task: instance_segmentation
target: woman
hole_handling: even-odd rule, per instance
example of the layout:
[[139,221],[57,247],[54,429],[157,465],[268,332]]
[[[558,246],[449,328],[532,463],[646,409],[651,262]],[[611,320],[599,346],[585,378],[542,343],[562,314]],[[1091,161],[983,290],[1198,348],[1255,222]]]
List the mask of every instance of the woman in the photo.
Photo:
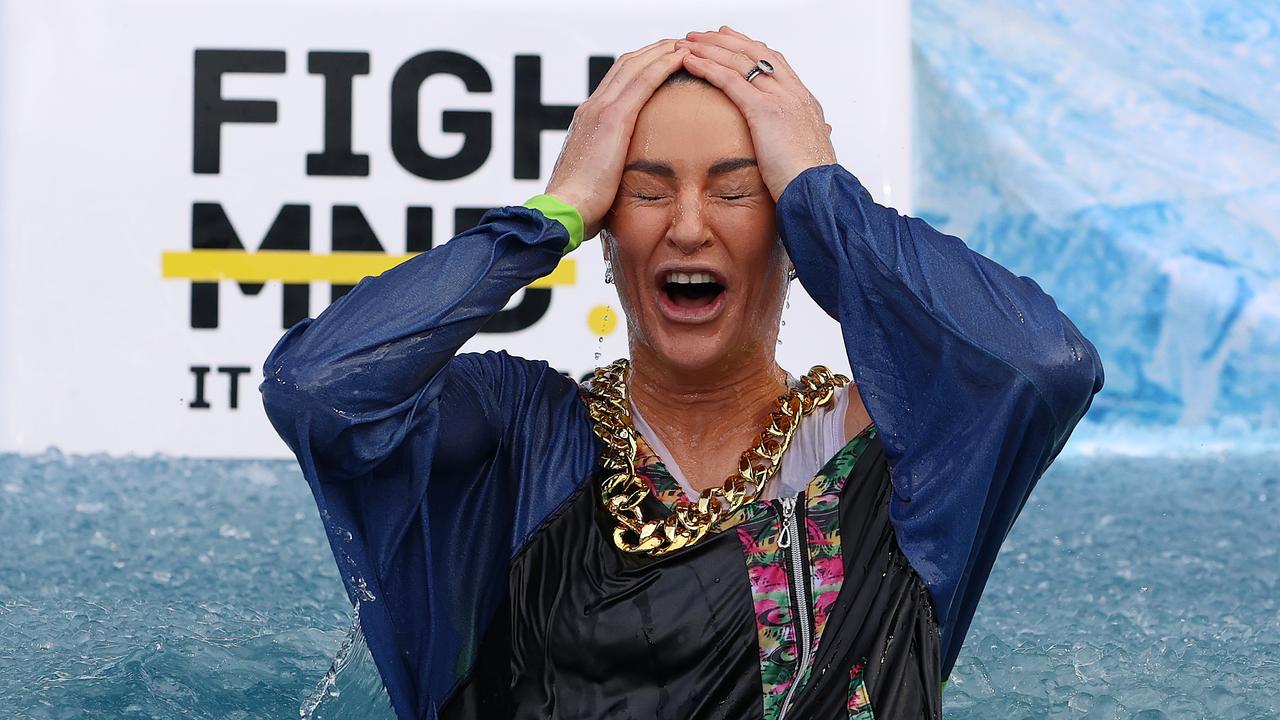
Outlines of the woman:
[[[940,718],[942,690],[1001,542],[1033,487],[1103,385],[1097,351],[1039,288],[921,222],[879,205],[836,160],[820,108],[779,53],[728,28],[660,42],[621,57],[592,96],[579,108],[545,195],[489,213],[478,227],[357,287],[319,316],[291,327],[265,362],[264,400],[272,422],[296,453],[316,499],[367,640],[399,717],[438,718]],[[460,346],[515,293],[597,231],[628,322],[631,363],[607,366],[582,388],[543,364],[498,353],[458,354]],[[856,382],[817,370],[797,381],[773,359],[781,310],[791,272],[841,327]]]

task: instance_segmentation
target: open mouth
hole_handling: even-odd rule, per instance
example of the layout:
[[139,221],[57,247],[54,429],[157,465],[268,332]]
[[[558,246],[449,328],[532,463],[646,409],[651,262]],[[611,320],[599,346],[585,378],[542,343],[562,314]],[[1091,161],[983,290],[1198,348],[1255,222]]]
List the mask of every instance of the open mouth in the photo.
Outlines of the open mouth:
[[662,291],[673,305],[679,308],[694,310],[711,307],[723,293],[725,289],[710,272],[670,272],[666,274],[665,281],[662,285]]

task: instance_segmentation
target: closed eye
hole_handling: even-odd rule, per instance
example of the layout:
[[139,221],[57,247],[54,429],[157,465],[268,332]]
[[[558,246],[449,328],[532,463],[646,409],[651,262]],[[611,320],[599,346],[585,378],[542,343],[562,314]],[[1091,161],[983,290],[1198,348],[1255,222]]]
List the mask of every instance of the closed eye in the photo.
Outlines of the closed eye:
[[733,194],[723,194],[718,196],[720,199],[732,201],[741,200],[750,196],[745,193],[735,193]]

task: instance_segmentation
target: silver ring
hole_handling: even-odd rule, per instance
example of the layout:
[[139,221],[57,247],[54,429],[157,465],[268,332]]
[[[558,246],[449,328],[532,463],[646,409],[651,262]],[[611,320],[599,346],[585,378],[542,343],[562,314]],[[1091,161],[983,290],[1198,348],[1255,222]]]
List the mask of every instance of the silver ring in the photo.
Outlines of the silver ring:
[[774,68],[768,61],[761,59],[756,64],[745,76],[746,81],[751,82],[757,75],[764,74],[770,75],[774,73]]

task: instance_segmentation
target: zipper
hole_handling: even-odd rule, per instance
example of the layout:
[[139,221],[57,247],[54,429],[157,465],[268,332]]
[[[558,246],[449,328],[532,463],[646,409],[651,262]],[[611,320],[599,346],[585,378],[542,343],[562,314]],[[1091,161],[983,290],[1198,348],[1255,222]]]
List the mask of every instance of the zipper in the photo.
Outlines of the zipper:
[[796,509],[797,499],[803,496],[803,491],[795,496],[779,498],[781,525],[777,546],[786,552],[788,573],[795,600],[794,611],[797,628],[798,661],[794,678],[778,715],[778,720],[784,719],[798,689],[803,672],[810,660],[813,629],[813,621],[809,595],[805,588],[807,554],[804,550]]

